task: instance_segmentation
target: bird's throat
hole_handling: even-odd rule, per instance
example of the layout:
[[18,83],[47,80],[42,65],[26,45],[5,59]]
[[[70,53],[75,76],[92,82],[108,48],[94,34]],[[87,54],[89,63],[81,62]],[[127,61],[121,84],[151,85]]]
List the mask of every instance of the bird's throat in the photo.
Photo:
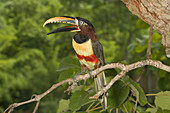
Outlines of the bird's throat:
[[88,56],[93,54],[92,44],[91,39],[89,39],[86,41],[82,43],[78,43],[76,39],[75,41],[75,38],[73,38],[72,43],[74,49],[77,54],[81,55]]
[[74,37],[75,42],[80,44],[84,43],[89,40],[89,36],[79,35],[81,34],[76,34]]

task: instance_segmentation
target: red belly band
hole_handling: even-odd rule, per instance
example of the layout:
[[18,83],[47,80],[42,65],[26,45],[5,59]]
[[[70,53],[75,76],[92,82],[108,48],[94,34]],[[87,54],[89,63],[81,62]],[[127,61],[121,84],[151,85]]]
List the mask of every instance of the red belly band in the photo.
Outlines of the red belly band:
[[93,54],[89,56],[86,56],[77,54],[77,58],[78,56],[79,60],[83,60],[84,59],[86,61],[91,62],[97,64],[100,62],[98,58]]

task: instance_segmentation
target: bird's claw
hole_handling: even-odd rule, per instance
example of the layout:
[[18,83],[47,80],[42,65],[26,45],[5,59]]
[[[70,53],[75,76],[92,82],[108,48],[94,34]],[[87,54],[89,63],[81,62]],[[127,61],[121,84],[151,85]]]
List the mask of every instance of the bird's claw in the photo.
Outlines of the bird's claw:
[[81,74],[76,74],[75,76],[74,74],[73,81],[74,83],[79,86],[80,84],[76,79],[77,76]]
[[76,83],[79,87],[80,84],[81,83],[77,81],[76,78],[78,76],[86,72],[87,71],[83,71],[79,73],[75,75],[74,75],[73,79],[74,83]]

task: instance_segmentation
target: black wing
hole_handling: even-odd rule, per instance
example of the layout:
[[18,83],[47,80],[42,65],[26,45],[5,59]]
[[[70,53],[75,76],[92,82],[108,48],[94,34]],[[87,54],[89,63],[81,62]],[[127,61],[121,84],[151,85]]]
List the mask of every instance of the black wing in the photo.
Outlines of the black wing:
[[101,44],[98,40],[94,40],[96,41],[92,41],[92,45],[93,51],[95,55],[100,61],[102,66],[105,64],[104,56],[103,52],[103,48]]

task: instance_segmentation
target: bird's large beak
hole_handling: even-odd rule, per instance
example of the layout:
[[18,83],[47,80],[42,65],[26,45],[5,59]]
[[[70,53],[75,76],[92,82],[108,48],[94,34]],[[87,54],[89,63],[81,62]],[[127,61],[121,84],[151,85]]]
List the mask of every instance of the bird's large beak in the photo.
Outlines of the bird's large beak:
[[74,17],[66,16],[63,16],[59,17],[54,17],[47,20],[43,25],[43,28],[46,24],[53,23],[64,23],[73,24],[73,26],[68,26],[60,28],[59,28],[48,33],[46,34],[48,35],[54,33],[61,32],[70,31],[71,32],[80,31],[80,29],[78,25],[78,20]]

